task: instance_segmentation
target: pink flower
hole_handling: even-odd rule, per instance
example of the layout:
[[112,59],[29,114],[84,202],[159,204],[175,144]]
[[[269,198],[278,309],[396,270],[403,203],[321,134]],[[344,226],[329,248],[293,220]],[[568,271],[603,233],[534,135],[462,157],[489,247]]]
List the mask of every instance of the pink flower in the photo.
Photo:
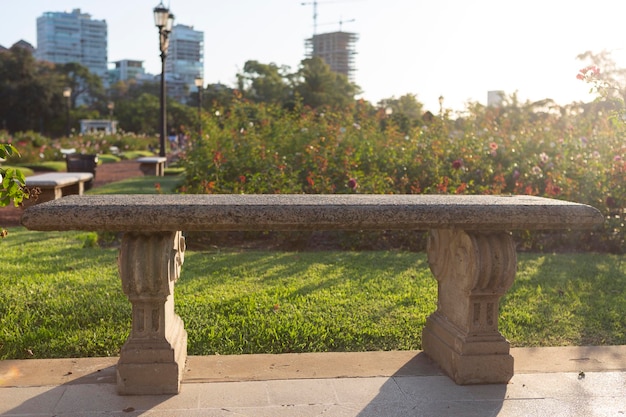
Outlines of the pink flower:
[[463,161],[461,159],[457,159],[452,162],[452,168],[456,170],[460,169],[463,165]]
[[355,191],[357,187],[358,189],[358,184],[355,178],[350,178],[348,182],[347,181],[347,186]]
[[599,75],[600,71],[598,67],[594,65],[590,65],[580,70],[579,69],[579,73],[576,76],[577,79],[582,80],[586,80],[592,78],[593,78]]

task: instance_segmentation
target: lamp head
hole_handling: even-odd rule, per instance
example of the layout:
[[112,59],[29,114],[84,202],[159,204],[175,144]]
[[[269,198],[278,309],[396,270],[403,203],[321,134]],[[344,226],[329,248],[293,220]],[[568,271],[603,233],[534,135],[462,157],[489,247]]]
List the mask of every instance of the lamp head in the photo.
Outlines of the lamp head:
[[170,15],[169,9],[164,6],[162,2],[153,9],[155,25],[157,27],[160,29],[167,27]]

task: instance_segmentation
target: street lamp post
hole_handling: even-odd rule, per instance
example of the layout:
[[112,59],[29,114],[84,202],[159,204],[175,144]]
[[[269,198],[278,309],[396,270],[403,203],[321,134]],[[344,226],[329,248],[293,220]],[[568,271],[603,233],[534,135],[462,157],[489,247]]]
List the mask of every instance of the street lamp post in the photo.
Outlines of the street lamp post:
[[440,108],[440,110],[439,108],[440,118],[443,118],[443,108],[444,98],[441,94],[438,99]]
[[69,137],[70,135],[70,117],[71,97],[72,89],[69,87],[65,87],[63,90],[63,95],[66,99],[66,136]]
[[115,107],[115,103],[113,101],[109,101],[107,105],[107,109],[109,110],[109,120],[112,121],[113,111]]
[[107,107],[109,111],[109,133],[113,134],[114,132],[115,134],[113,127],[113,111],[115,107],[115,103],[113,101],[109,101],[107,105]]
[[165,64],[169,42],[169,36],[173,27],[174,15],[161,3],[153,9],[155,25],[159,31],[161,66],[160,104],[160,145],[159,156],[165,157],[166,113]]
[[199,129],[199,139],[201,142],[202,138],[202,98],[203,82],[203,78],[199,77],[195,79],[195,84],[198,90],[198,107]]

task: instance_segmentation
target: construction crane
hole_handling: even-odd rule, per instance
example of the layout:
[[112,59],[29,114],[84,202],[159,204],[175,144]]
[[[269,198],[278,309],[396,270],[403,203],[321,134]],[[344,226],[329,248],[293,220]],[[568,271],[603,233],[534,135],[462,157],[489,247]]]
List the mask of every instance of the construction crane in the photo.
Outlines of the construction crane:
[[301,5],[305,6],[308,5],[313,5],[313,36],[315,36],[317,32],[317,16],[318,16],[317,12],[317,8],[318,2],[315,0],[311,2],[301,2]]
[[347,2],[352,1],[356,1],[354,0],[350,0],[322,1],[312,0],[314,1],[301,2],[301,5],[305,6],[310,5],[314,6],[313,7],[313,35],[315,36],[317,33],[317,22],[318,14],[317,9],[318,3],[326,4],[337,3]]
[[337,22],[330,22],[319,24],[320,26],[325,25],[330,25],[339,24],[339,30],[341,33],[342,29],[342,25],[345,23],[349,23],[354,22],[357,20],[355,19],[345,20],[341,19]]

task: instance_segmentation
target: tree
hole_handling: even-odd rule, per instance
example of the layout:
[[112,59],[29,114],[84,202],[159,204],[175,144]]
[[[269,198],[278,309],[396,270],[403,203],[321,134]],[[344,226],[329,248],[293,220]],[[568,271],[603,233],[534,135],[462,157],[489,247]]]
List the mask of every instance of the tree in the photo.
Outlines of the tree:
[[302,98],[303,104],[315,108],[323,106],[328,106],[338,108],[350,106],[354,104],[354,96],[360,92],[359,86],[349,81],[345,75],[333,72],[327,64],[320,57],[313,57],[301,61],[300,68],[296,75],[295,81],[295,92]]
[[120,100],[116,102],[115,113],[120,127],[123,131],[151,134],[156,134],[158,131],[158,124],[160,108],[159,97],[148,93],[144,93],[135,99],[129,100]]
[[389,115],[389,117],[393,123],[395,123],[402,132],[408,133],[410,129],[422,123],[423,104],[418,101],[415,94],[406,94],[398,98],[393,97],[382,100],[378,102],[378,107],[385,110]]
[[203,108],[207,109],[216,109],[229,107],[231,105],[234,98],[235,91],[231,88],[221,83],[209,84],[202,92]]
[[287,66],[278,66],[273,63],[267,64],[263,64],[255,60],[250,60],[245,63],[244,68],[242,73],[237,74],[238,86],[239,90],[243,92],[244,97],[256,102],[262,102],[280,104],[286,103],[292,94],[292,89],[290,83],[291,74],[289,72],[290,68]]
[[90,72],[88,68],[78,63],[71,62],[64,64],[59,64],[57,67],[58,72],[64,75],[67,83],[66,87],[70,87],[72,91],[71,96],[71,108],[76,107],[77,102],[86,104],[88,107],[93,108],[94,104],[104,100],[104,91],[101,78]]
[[8,51],[0,53],[0,119],[1,127],[11,132],[31,130],[51,133],[51,121],[63,115],[62,79],[54,70],[54,65],[36,61],[29,50],[14,46]]

